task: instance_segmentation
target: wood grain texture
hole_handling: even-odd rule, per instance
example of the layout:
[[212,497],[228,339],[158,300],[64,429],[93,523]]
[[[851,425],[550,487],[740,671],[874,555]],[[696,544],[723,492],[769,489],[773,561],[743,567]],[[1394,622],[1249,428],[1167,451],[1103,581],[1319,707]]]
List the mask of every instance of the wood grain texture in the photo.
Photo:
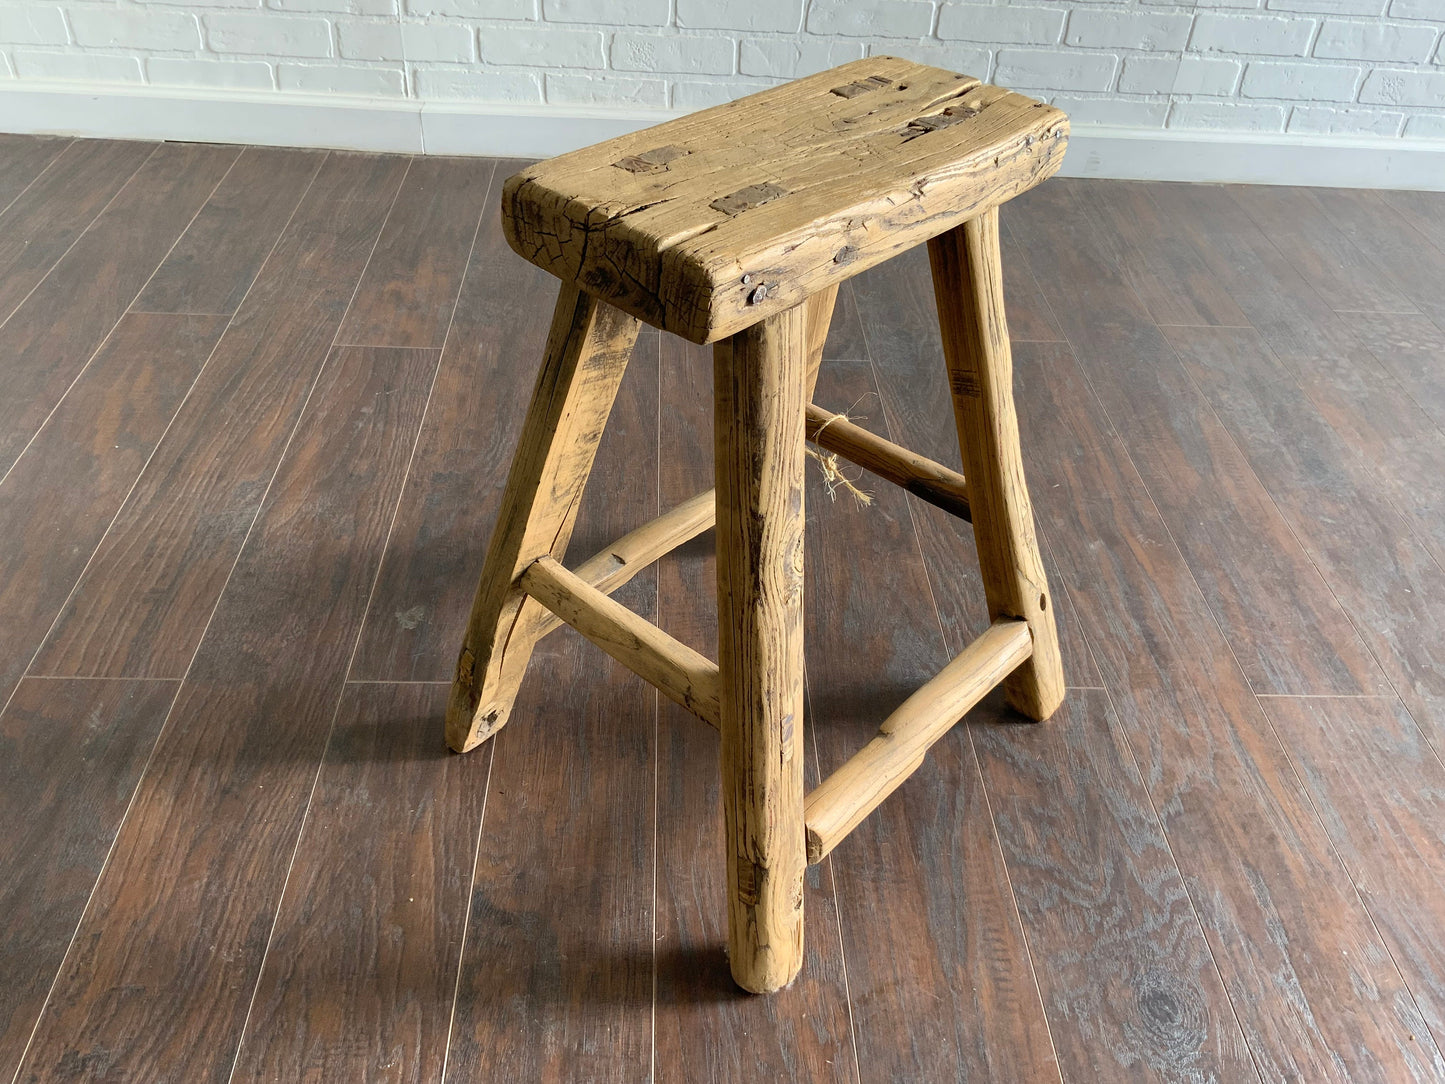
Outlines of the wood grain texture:
[[26,678],[0,716],[0,819],[7,828],[0,838],[0,913],[6,917],[0,927],[0,1078],[12,1079],[106,858],[176,690],[175,682],[32,680]]
[[714,351],[714,439],[716,456],[719,715],[721,777],[728,860],[729,966],[736,982],[754,993],[772,992],[790,983],[802,965],[804,844],[803,805],[803,522],[804,415],[809,362],[806,306],[797,306],[718,343]]
[[[547,312],[556,295],[556,280],[512,255],[502,238],[499,217],[483,213],[415,458],[356,659],[355,677],[372,680],[452,680],[458,644],[465,631],[471,599],[458,585],[475,583],[497,515],[509,465],[527,405],[532,373],[544,353],[547,320],[517,318],[518,298],[527,298],[528,311]],[[520,164],[503,161],[497,165],[498,176]],[[495,190],[485,199],[488,208],[496,204]]]
[[4,212],[16,199],[40,177],[49,166],[73,141],[65,137],[38,136],[0,133],[0,213]]
[[578,503],[640,327],[630,315],[564,284],[557,301],[545,349],[478,584],[458,656],[445,736],[453,751],[466,752],[505,726],[532,652],[538,623],[525,617],[539,603],[527,597],[518,580],[524,569],[541,555],[564,556],[571,537]]
[[1410,397],[1438,428],[1445,429],[1445,315],[1438,321],[1425,316],[1385,314],[1355,314],[1350,321],[1360,340]]
[[[930,282],[927,252],[921,248],[896,259],[888,268],[867,272],[851,282],[866,331],[877,387],[854,404],[830,403],[837,409],[848,408],[861,424],[896,435],[897,442],[950,467],[960,463],[960,449]],[[930,580],[930,587],[948,639],[955,652],[989,626],[988,611],[971,531],[948,513],[915,499],[909,505]],[[1059,602],[1056,621],[1065,678],[1071,684],[1096,687],[1102,684],[1060,580],[1052,557],[1045,546],[1044,565],[1047,579]],[[1010,294],[1005,298],[1009,313],[1032,307],[1028,298],[1016,305]],[[1037,524],[1036,535],[1045,540],[1049,530]],[[1030,394],[1026,386],[1020,385],[1017,394]],[[1021,438],[1027,442],[1031,435],[1023,429]]]
[[73,949],[68,956],[18,1079],[28,1082],[87,1079],[99,1072],[118,1079],[227,1081],[318,768],[438,356],[435,351],[341,348],[314,395],[294,444],[182,686]]
[[[922,767],[844,841],[822,868],[833,870],[862,1080],[1051,1080],[1059,1075],[1025,940],[967,733],[958,727],[934,745]],[[824,777],[865,745],[888,714],[950,661],[930,599],[929,582],[913,533],[909,496],[884,485],[867,508],[827,500],[817,471],[809,471],[806,608],[810,733]],[[876,390],[867,359],[825,365],[818,395],[822,401],[851,403]],[[953,432],[945,397],[942,433],[950,440]],[[980,589],[972,612],[987,620]],[[926,298],[927,268],[917,289]]]
[[380,237],[367,272],[338,335],[338,342],[388,346],[442,348],[496,164],[492,160],[425,157],[412,162],[397,198],[397,206]]
[[1190,900],[1120,725],[1103,690],[1074,690],[1047,728],[1019,727],[1000,705],[986,701],[971,717],[970,730],[1031,953],[1064,1079],[1242,1081],[1259,1079]]
[[29,663],[223,330],[225,320],[215,317],[129,315],[122,318],[99,353],[0,486],[0,629],[0,705],[7,699]]
[[1181,358],[1294,527],[1314,564],[1321,569],[1373,652],[1391,685],[1437,742],[1445,743],[1445,591],[1440,564],[1381,493],[1374,473],[1360,458],[1358,452],[1278,369],[1279,364],[1252,330],[1205,332],[1201,329],[1169,329]]
[[[492,757],[488,802],[478,855],[449,1056],[448,1080],[480,1080],[502,1075],[521,1080],[631,1082],[647,1077],[651,1026],[654,842],[662,837],[653,803],[657,693],[571,631],[562,629],[540,644],[507,730],[463,759]],[[658,334],[644,329],[624,378],[577,517],[575,548],[589,549],[657,514]],[[655,572],[647,570],[618,591],[618,600],[649,619],[656,613]],[[683,714],[677,725],[709,734],[707,729]],[[523,367],[512,378],[525,391],[531,374]]]
[[231,1080],[235,1082],[360,1080],[420,1084],[441,1080],[477,841],[486,796],[490,756],[449,757],[436,741],[446,702],[445,684],[348,684],[340,703]]
[[405,170],[405,159],[332,156],[328,159],[146,471],[131,494],[36,661],[35,673],[80,676],[181,676],[186,669],[315,382]]
[[1061,324],[1112,428],[1119,434],[1170,534],[1229,640],[1251,687],[1258,692],[1355,694],[1385,691],[1383,676],[1347,616],[1236,444],[1177,360],[1164,332],[1155,326],[1088,223],[1084,206],[1067,185],[1040,192],[1027,203],[1033,214],[1015,228],[1044,287],[1058,299]]
[[1438,325],[1445,325],[1445,298],[1432,286],[1445,276],[1445,230],[1432,230],[1430,220],[1413,222],[1390,204],[1390,193],[1340,189],[1310,189],[1307,196],[1332,227],[1349,239],[1355,251],[1343,256],[1355,268],[1361,256],[1366,262],[1366,273],[1382,280]]
[[[13,193],[0,217],[0,323],[10,316],[155,150],[157,144],[134,141],[73,141],[49,164],[44,184]],[[24,175],[28,156],[21,156],[17,162],[5,164],[6,175]]]
[[231,314],[236,311],[290,218],[306,194],[327,152],[284,148],[248,147],[165,259],[132,306],[137,311]]
[[1018,354],[1020,376],[1034,392],[1019,399],[1025,431],[1036,433],[1024,450],[1044,519],[1055,524],[1057,554],[1138,766],[1168,838],[1257,1067],[1264,1079],[1430,1079],[1440,1054],[1420,1038],[1427,1033],[1419,1011],[1353,889],[1274,732],[1244,681],[1231,650],[1122,446],[1066,348],[1040,344]]
[[[1067,117],[1044,104],[964,75],[877,55],[541,163],[507,180],[502,201],[509,242],[522,256],[653,324],[699,343],[716,341],[1008,200],[1058,170],[1067,138]],[[841,95],[835,89],[857,79],[878,81],[866,94]]]
[[981,699],[1030,656],[1032,645],[1026,621],[1000,619],[898,707],[880,725],[878,735],[807,794],[805,807],[809,864],[818,862],[920,767],[930,746],[946,735]]
[[1047,719],[1063,700],[1065,684],[1054,614],[1034,526],[1032,509],[1020,454],[1009,335],[1004,309],[998,214],[993,209],[930,241],[929,256],[944,353],[969,492],[971,518],[991,623],[1007,618],[1027,621],[1033,644],[1031,655],[1002,682],[1007,700],[1019,712],[1036,721]]
[[1149,196],[1158,186],[1078,180],[1067,186],[1076,199],[1074,206],[1099,226],[1094,232],[1097,247],[1155,322],[1161,325],[1205,325],[1244,326],[1249,322],[1227,288]]
[[718,664],[659,630],[656,626],[569,571],[554,558],[544,556],[527,567],[520,580],[530,597],[540,602],[595,645],[706,723],[718,726]]
[[[729,977],[725,949],[727,934],[726,846],[722,830],[718,739],[674,705],[663,702],[657,738],[657,837],[654,1079],[726,1084],[743,1079],[849,1082],[858,1080],[831,858],[805,872],[804,892],[807,928],[802,968],[790,988],[764,998],[743,994]],[[714,478],[712,351],[663,334],[661,375],[660,490],[662,503],[676,502]],[[715,656],[717,640],[715,547],[706,538],[657,564],[659,624],[707,655]],[[810,754],[805,764],[805,781],[817,785],[816,760]]]
[[1396,698],[1270,698],[1261,701],[1287,748],[1368,909],[1428,1023],[1437,1047],[1445,1038],[1445,944],[1439,935],[1445,920],[1440,904],[1445,897],[1445,840],[1439,828],[1445,821],[1445,764],[1410,715]]
[[164,257],[169,248],[221,180],[239,152],[234,148],[186,144],[165,144],[155,148],[111,202],[0,329],[0,357],[6,358],[5,395],[0,398],[0,474],[7,471]]
[[[1406,290],[1401,288],[1391,270],[1377,270],[1308,189],[1280,186],[1239,186],[1227,189],[1235,204],[1245,213],[1326,304],[1338,312],[1378,312],[1405,313],[1417,311]],[[1422,255],[1427,267],[1434,246],[1417,241],[1415,247]],[[1436,273],[1444,265],[1436,261]]]

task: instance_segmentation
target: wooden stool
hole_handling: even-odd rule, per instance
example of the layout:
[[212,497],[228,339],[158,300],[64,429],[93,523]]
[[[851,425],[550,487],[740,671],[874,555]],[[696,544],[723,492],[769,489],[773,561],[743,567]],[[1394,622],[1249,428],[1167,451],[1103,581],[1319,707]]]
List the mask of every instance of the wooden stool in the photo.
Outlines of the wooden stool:
[[[889,57],[873,57],[530,167],[507,181],[502,201],[505,235],[516,252],[563,280],[546,348],[461,650],[447,718],[447,743],[469,750],[505,725],[536,641],[564,621],[720,732],[722,788],[728,846],[729,940],[732,975],[748,991],[773,991],[792,981],[802,962],[803,875],[921,764],[928,747],[1000,682],[1012,707],[1035,721],[1049,717],[1064,696],[1060,657],[1021,464],[1000,273],[997,206],[1055,172],[1067,141],[1067,119],[1054,108],[972,78]],[[805,798],[802,788],[804,439],[811,440],[973,523],[992,626],[884,722],[876,738]],[[839,282],[927,240],[967,483],[963,477],[809,404]],[[626,536],[570,571],[561,564],[588,474],[641,321],[715,347],[716,487]],[[608,596],[658,557],[712,526],[716,519],[720,660],[714,665]]]

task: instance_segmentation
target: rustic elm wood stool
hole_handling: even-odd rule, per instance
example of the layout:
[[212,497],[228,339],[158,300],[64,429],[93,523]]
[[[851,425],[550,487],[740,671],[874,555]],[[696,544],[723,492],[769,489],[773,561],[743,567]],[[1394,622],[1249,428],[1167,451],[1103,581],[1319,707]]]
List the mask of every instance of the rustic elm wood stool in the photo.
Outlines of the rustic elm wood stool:
[[[922,763],[927,749],[998,683],[1015,709],[1036,721],[1049,717],[1064,696],[1060,657],[1022,469],[1001,285],[997,207],[1055,172],[1067,141],[1067,118],[1054,108],[975,79],[889,57],[876,56],[530,167],[506,182],[502,213],[507,240],[519,254],[563,280],[546,348],[461,650],[447,718],[447,742],[458,752],[475,747],[505,724],[536,641],[564,621],[719,731],[728,864],[730,962],[735,981],[750,991],[774,991],[792,980],[801,965],[804,865],[818,861]],[[811,440],[973,523],[992,626],[884,721],[876,738],[805,798],[802,788],[804,439]],[[838,283],[926,240],[967,480],[810,404]],[[601,435],[641,321],[715,347],[716,485],[570,570],[560,564]],[[617,603],[609,592],[716,521],[720,659],[716,665]]]

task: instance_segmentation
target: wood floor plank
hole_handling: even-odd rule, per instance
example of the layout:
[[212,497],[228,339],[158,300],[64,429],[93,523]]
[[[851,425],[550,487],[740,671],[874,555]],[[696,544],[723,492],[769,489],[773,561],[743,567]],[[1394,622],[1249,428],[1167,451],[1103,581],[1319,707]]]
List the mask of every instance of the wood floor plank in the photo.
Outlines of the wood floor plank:
[[[865,427],[879,433],[897,432],[896,441],[940,463],[962,469],[955,417],[948,388],[926,250],[918,249],[893,259],[886,268],[853,280],[872,356],[875,360],[883,398],[871,394],[849,412]],[[917,499],[910,501],[935,602],[955,653],[988,628],[988,611],[971,527],[941,509]],[[1059,602],[1056,614],[1065,681],[1073,686],[1099,686],[1098,671],[1086,647],[1065,589],[1059,586],[1052,555],[1045,546],[1045,572]],[[1032,327],[1047,314],[1025,300],[1014,307],[1006,296],[1007,305],[1036,314],[1022,318],[1022,327]],[[860,483],[873,493],[885,484],[870,478]],[[834,410],[845,410],[849,404],[825,403]],[[1011,243],[1015,263],[1025,263]]]
[[1044,294],[1027,263],[1018,253],[1018,245],[1007,226],[1012,216],[1007,204],[1000,211],[1000,233],[1004,275],[1004,287],[1006,316],[1012,341],[1060,341],[1062,336],[1048,299]]
[[[1048,1079],[1059,1075],[1026,944],[967,733],[962,728],[934,745],[922,768],[841,844],[833,857],[862,1080]],[[866,744],[888,713],[947,664],[950,659],[933,606],[905,492],[892,486],[876,486],[873,503],[861,508],[844,495],[829,503],[818,471],[810,471],[806,606],[809,700],[821,771],[825,777]],[[870,364],[838,365],[825,370],[818,390],[822,402],[850,401],[875,386]]]
[[1445,433],[1369,349],[1359,328],[1368,316],[1336,313],[1252,222],[1241,221],[1226,190],[1205,186],[1169,185],[1151,189],[1151,196],[1165,207],[1175,228],[1186,234],[1217,276],[1237,290],[1239,303],[1295,383],[1359,457],[1369,464],[1379,487],[1441,559],[1445,561]]
[[37,136],[2,133],[0,137],[0,214],[4,213],[13,201],[25,191],[69,145],[72,141],[64,137]]
[[193,144],[166,144],[159,146],[38,287],[0,330],[0,357],[7,358],[6,395],[0,398],[0,475],[9,468],[112,329],[190,219],[221,180],[238,153],[237,149]]
[[338,342],[407,347],[442,348],[483,208],[487,206],[489,187],[495,167],[494,160],[427,157],[414,161],[398,195],[397,206],[380,238],[366,276],[338,334]]
[[1165,186],[1079,180],[1069,182],[1069,192],[1099,228],[1094,231],[1095,241],[1154,322],[1163,325],[1200,325],[1241,326],[1250,323],[1232,295],[1187,240],[1181,238],[1151,198],[1149,193]]
[[[653,799],[657,692],[569,629],[556,631],[537,646],[508,726],[494,738],[489,793],[470,904],[471,916],[461,966],[448,1066],[449,1078],[621,1082],[646,1080],[651,1056],[655,807]],[[569,564],[657,515],[658,333],[649,329],[639,338],[598,452],[569,555]],[[647,569],[613,597],[650,620],[656,613],[655,572]],[[514,356],[512,379],[529,387],[533,373]],[[457,581],[452,588],[470,594],[470,582]],[[441,727],[432,736],[441,748]]]
[[1439,251],[1445,251],[1445,193],[1420,191],[1388,191],[1381,194],[1386,203],[1404,218]]
[[216,317],[126,315],[92,363],[0,485],[0,629],[0,706],[7,700],[223,330],[225,320]]
[[237,313],[163,443],[131,495],[38,658],[34,673],[78,676],[181,676],[185,671],[320,369],[406,169],[405,159],[331,155],[241,310]]
[[[86,141],[72,141],[49,166],[39,184],[30,186],[0,214],[0,323],[4,322],[99,215],[156,148],[156,144],[134,141]],[[6,166],[7,174],[16,167]]]
[[[744,994],[732,983],[726,958],[727,892],[717,735],[676,706],[663,701],[657,741],[656,1035],[654,1079],[659,1083],[692,1081],[721,1084],[744,1079],[852,1082],[857,1076],[831,858],[807,871],[804,888],[805,950],[801,973],[790,987],[764,998]],[[662,341],[661,504],[668,508],[710,487],[713,480],[713,351],[665,335]],[[713,658],[717,648],[716,569],[713,537],[709,533],[680,548],[657,565],[659,622],[668,632]],[[805,736],[805,782],[812,787],[817,781],[813,731]],[[835,363],[822,366],[825,379]]]
[[[556,279],[513,254],[502,236],[499,215],[483,213],[414,461],[353,670],[357,679],[450,681],[516,440],[547,335],[547,320],[518,318],[518,306],[547,313],[557,291]],[[521,162],[498,162],[494,177],[509,176]],[[498,198],[495,188],[483,202],[492,207]]]
[[449,756],[440,739],[448,689],[445,684],[350,684],[343,695],[231,1081],[386,1081],[395,1084],[428,1084],[441,1080],[479,827],[487,791],[489,749],[465,757]]
[[1264,1080],[1432,1079],[1439,1052],[1421,1041],[1423,1021],[1358,898],[1285,755],[1146,491],[1067,349],[1041,347],[1016,354],[1020,384],[1033,390],[1019,399],[1022,427],[1035,435],[1023,448],[1040,520],[1052,526],[1060,564],[1142,775]]
[[1255,332],[1241,329],[1169,329],[1171,341],[1186,367],[1275,496],[1275,500],[1369,644],[1390,682],[1441,750],[1445,750],[1445,578],[1440,565],[1381,493],[1374,473],[1291,382]]
[[113,852],[18,1079],[29,1082],[93,1079],[161,1080],[224,1081],[228,1078],[291,860],[437,361],[436,351],[340,347],[319,386],[168,719]]
[[1445,765],[1396,698],[1267,698],[1261,701],[1300,770],[1300,774],[1393,957],[1425,1015],[1437,1045],[1445,1041],[1445,835]]
[[1190,900],[1128,746],[1103,690],[1073,689],[1058,714],[1040,727],[1024,725],[994,698],[979,706],[969,720],[984,782],[1043,997],[1064,1080],[1241,1081],[1259,1079]]
[[[1311,189],[1288,186],[1259,186],[1237,185],[1226,189],[1236,206],[1245,213],[1325,303],[1337,312],[1412,312],[1417,310],[1407,291],[1400,288],[1392,274],[1379,272],[1324,209]],[[1423,254],[1434,250],[1416,234],[1416,249]],[[1387,216],[1405,227],[1397,216]]]
[[1165,335],[1153,323],[1090,224],[1086,206],[1066,184],[1028,194],[1030,215],[1015,221],[1015,229],[1047,292],[1057,299],[1061,323],[1090,384],[1127,449],[1163,519],[1221,625],[1253,689],[1258,692],[1351,694],[1388,692],[1383,676],[1348,618],[1227,431],[1181,367]]
[[326,156],[325,151],[247,146],[227,176],[153,276],[132,307],[137,311],[234,314],[283,230],[308,189]]
[[1351,322],[1360,339],[1410,397],[1438,428],[1445,429],[1445,313],[1438,323],[1427,316],[1384,314],[1356,314]]
[[0,1079],[12,1079],[103,865],[177,687],[166,681],[86,681],[26,679],[0,717],[0,844],[0,916]]

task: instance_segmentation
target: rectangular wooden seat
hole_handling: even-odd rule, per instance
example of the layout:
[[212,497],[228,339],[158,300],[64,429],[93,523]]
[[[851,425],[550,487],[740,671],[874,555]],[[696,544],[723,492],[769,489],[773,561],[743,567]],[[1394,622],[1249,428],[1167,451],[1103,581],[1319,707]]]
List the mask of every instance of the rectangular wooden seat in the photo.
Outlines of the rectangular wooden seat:
[[1038,101],[966,76],[892,57],[872,57],[534,165],[510,179],[503,194],[503,224],[508,241],[522,257],[640,319],[700,344],[721,339],[980,214],[1039,183],[1059,168],[1069,127],[1065,114]]

